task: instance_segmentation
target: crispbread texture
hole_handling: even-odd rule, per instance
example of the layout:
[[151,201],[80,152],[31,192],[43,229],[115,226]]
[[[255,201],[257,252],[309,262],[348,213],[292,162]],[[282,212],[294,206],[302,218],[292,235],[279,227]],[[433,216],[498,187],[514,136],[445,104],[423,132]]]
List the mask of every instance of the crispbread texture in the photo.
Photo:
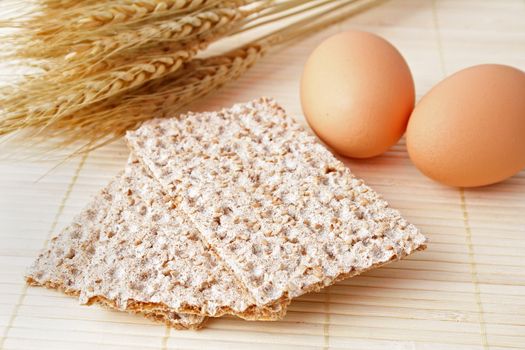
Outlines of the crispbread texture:
[[284,315],[285,308],[278,304],[272,309],[257,309],[253,298],[242,286],[235,276],[208,248],[200,239],[198,232],[194,226],[180,210],[164,195],[158,182],[145,172],[140,163],[130,160],[118,182],[118,186],[113,197],[113,204],[106,219],[107,224],[100,232],[99,243],[91,261],[80,297],[81,302],[88,303],[94,299],[102,298],[113,301],[118,309],[141,311],[156,309],[190,313],[217,317],[226,313],[249,319],[278,319]]
[[355,176],[311,135],[285,113],[273,100],[263,98],[246,104],[239,104],[221,111],[186,115],[177,118],[150,120],[135,131],[128,132],[127,141],[133,152],[193,222],[204,239],[228,265],[256,299],[258,305],[263,306],[284,298],[292,298],[331,284],[340,279],[355,275],[390,261],[399,259],[425,246],[425,237],[375,192]]
[[94,197],[90,202],[59,235],[52,238],[27,272],[27,278],[31,278],[31,283],[43,285],[47,283],[55,284],[61,287],[66,294],[76,294],[81,288],[86,265],[88,266],[95,251],[101,228],[104,224],[113,196],[118,185],[117,181],[113,180]]
[[[114,179],[110,184],[100,191],[92,200],[59,235],[52,238],[49,243],[30,268],[26,275],[27,282],[31,285],[40,286],[59,290],[69,295],[78,296],[84,287],[87,269],[96,251],[101,231],[103,231],[107,221],[107,214],[111,207],[112,202],[118,189],[119,181]],[[203,317],[195,315],[176,314],[169,310],[144,310],[136,309],[128,311],[142,314],[148,318],[165,323],[180,329],[195,329],[200,327],[204,321]],[[91,300],[109,308],[117,308],[113,301],[102,297]]]

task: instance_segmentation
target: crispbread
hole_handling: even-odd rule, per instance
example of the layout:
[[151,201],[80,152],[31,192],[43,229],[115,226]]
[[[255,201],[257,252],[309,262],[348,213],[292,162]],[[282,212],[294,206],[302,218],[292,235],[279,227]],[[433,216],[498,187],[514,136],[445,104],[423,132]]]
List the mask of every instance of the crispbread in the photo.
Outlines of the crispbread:
[[128,132],[127,140],[133,152],[198,228],[200,234],[232,270],[254,296],[259,307],[298,296],[405,256],[425,247],[426,238],[366,185],[300,126],[285,114],[273,100],[263,98],[246,104],[240,104],[219,112],[192,114],[170,119],[158,119],[147,122],[137,130]]
[[235,276],[207,247],[200,239],[197,231],[191,222],[175,207],[173,202],[167,201],[158,183],[146,173],[138,162],[130,160],[123,175],[119,178],[118,187],[113,198],[113,205],[107,217],[107,224],[101,231],[98,245],[88,269],[86,282],[80,297],[81,302],[87,303],[101,297],[113,301],[117,308],[124,310],[145,310],[158,309],[217,317],[226,313],[233,314],[246,319],[278,319],[284,315],[285,309],[280,303],[271,309],[267,308],[256,309],[253,297],[245,290]]
[[[29,284],[43,286],[48,288],[60,290],[69,295],[78,296],[85,283],[86,271],[96,250],[101,230],[105,226],[107,214],[111,207],[112,201],[118,188],[118,180],[114,180],[98,193],[83,211],[76,216],[72,223],[68,226],[57,236],[51,239],[48,246],[39,256],[27,272],[26,279]],[[148,318],[163,322],[177,328],[184,329],[192,329],[199,328],[205,320],[202,316],[177,314],[169,310],[144,310],[136,309],[131,312],[141,313]],[[98,298],[92,301],[111,308],[117,308],[112,301],[105,298]]]

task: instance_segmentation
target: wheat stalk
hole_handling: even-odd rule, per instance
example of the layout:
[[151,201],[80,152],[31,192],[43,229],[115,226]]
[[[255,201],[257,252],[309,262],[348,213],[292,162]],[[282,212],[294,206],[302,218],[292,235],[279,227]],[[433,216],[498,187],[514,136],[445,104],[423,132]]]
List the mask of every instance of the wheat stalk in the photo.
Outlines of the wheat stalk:
[[[125,70],[108,70],[116,74],[103,78],[108,69],[102,66],[80,84],[78,79],[71,78],[64,91],[64,86],[48,93],[45,98],[22,97],[35,86],[44,87],[45,83],[37,78],[30,80],[18,94],[19,101],[0,99],[8,117],[0,119],[0,134],[16,131],[28,126],[38,128],[45,137],[61,136],[66,144],[74,142],[80,137],[86,141],[79,151],[88,151],[121,136],[126,130],[136,127],[140,122],[153,117],[171,116],[193,101],[215,90],[224,84],[238,77],[272,48],[313,32],[347,17],[374,2],[363,0],[314,0],[307,4],[297,0],[286,0],[256,11],[255,18],[245,17],[240,20],[241,27],[232,27],[227,33],[242,32],[244,28],[255,28],[272,22],[273,15],[279,22],[287,9],[295,14],[308,15],[282,28],[278,28],[254,41],[224,54],[202,59],[193,58],[200,47],[193,52],[165,62],[162,47],[153,49],[142,44],[133,47],[133,56],[124,50],[114,53],[108,64],[114,63],[115,59],[132,60],[128,65],[120,63],[116,66]],[[181,38],[188,38],[188,43],[195,42],[181,33],[176,39],[158,42],[169,47],[171,42],[176,47],[170,54],[180,53]],[[199,38],[201,31],[196,29],[188,35]],[[58,101],[48,102],[51,96],[61,96]],[[322,11],[308,12],[327,5],[331,5]],[[214,39],[210,39],[199,44],[205,46]],[[54,77],[59,81],[65,81],[63,77]],[[349,7],[354,1],[359,6]],[[65,95],[59,92],[70,91]],[[97,80],[92,77],[102,78]]]
[[[123,55],[124,48],[113,49],[121,55],[114,58],[110,55],[101,60],[84,56],[80,62],[76,62],[71,55],[66,56],[66,61],[58,64],[60,70],[51,70],[37,80],[33,79],[21,87],[18,93],[3,101],[5,105],[10,106],[10,117],[18,123],[12,123],[12,127],[23,124],[29,120],[23,117],[30,115],[33,122],[42,119],[51,121],[72,113],[87,106],[137,87],[147,81],[157,79],[173,73],[179,69],[183,63],[189,61],[213,39],[225,33],[250,12],[227,8],[204,12],[193,16],[187,16],[181,21],[175,21],[177,33],[169,33],[169,40],[162,36],[164,44],[160,47],[151,48],[137,43],[152,38],[139,34],[138,39],[127,44],[129,50],[135,46],[141,48],[132,55]],[[196,40],[188,47],[180,47],[181,38],[196,36]],[[173,44],[175,48],[169,46]]]
[[[142,45],[131,55],[120,48],[116,51],[121,55],[116,57],[111,56],[99,61],[84,59],[78,63],[68,64],[72,56],[66,56],[66,62],[53,62],[59,69],[49,70],[40,77],[31,79],[19,87],[18,91],[0,99],[6,107],[4,108],[5,116],[0,124],[0,133],[7,133],[25,126],[46,127],[63,118],[67,120],[69,115],[89,106],[138,87],[150,80],[158,79],[176,72],[184,62],[188,62],[216,36],[222,35],[235,25],[239,20],[257,11],[257,7],[248,10],[232,9],[221,9],[186,17],[180,26],[184,32],[178,37],[195,35],[200,40],[188,47],[179,48],[180,40],[167,40],[175,44],[175,49],[165,44],[161,47],[151,49]],[[206,32],[207,36],[201,39],[201,35]]]

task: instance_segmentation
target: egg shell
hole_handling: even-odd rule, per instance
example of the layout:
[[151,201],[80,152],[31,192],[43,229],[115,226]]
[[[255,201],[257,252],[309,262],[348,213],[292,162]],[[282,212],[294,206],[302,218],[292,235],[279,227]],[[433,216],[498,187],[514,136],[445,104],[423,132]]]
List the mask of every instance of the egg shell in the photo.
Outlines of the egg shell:
[[407,130],[407,146],[410,157],[414,163],[424,174],[442,183],[453,186],[470,187],[486,185],[498,182],[512,176],[525,166],[525,73],[512,67],[494,64],[487,64],[472,67],[462,70],[443,80],[428,92],[417,105],[410,119]]
[[381,154],[398,141],[404,132],[415,101],[415,95],[413,79],[407,64],[396,48],[384,39],[374,34],[358,31],[345,31],[337,34],[325,40],[312,52],[305,65],[301,82],[301,101],[304,114],[309,124],[317,135],[328,145],[341,155],[359,158],[371,157]]

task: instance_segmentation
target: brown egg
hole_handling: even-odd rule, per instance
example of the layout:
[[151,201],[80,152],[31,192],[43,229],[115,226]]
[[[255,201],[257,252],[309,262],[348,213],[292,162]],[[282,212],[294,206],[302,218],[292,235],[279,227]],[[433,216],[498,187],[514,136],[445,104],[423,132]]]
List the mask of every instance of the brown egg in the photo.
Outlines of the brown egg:
[[348,31],[334,35],[323,42],[312,52],[304,68],[301,83],[301,100],[303,111],[310,126],[323,141],[341,155],[359,158],[371,157],[383,153],[392,145],[396,143],[405,131],[409,116],[414,106],[415,97],[413,80],[409,69],[404,59],[394,46],[379,36],[369,33],[357,31]]
[[410,119],[407,131],[407,146],[410,157],[414,163],[423,173],[431,178],[448,185],[465,187],[480,186],[495,183],[510,177],[525,166],[525,73],[517,69],[505,65],[487,64],[476,66],[462,70],[445,79],[428,92],[417,105]]

